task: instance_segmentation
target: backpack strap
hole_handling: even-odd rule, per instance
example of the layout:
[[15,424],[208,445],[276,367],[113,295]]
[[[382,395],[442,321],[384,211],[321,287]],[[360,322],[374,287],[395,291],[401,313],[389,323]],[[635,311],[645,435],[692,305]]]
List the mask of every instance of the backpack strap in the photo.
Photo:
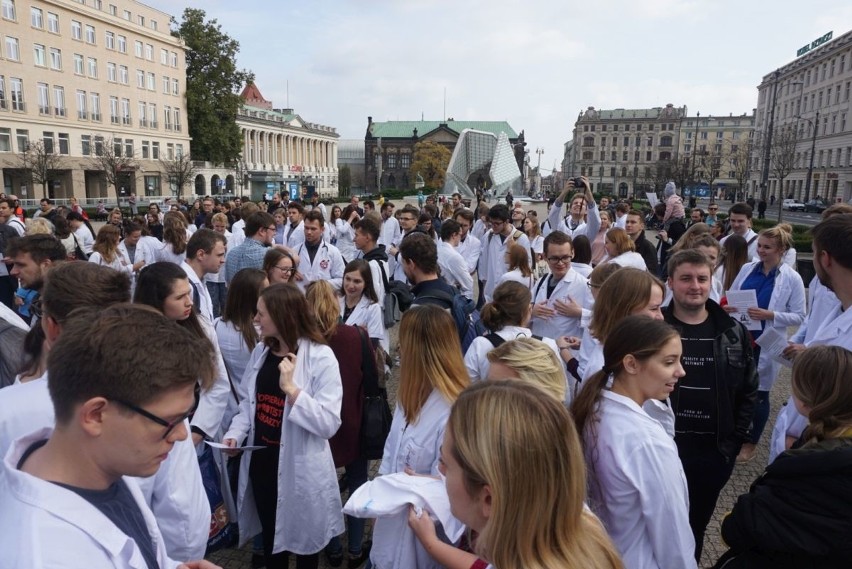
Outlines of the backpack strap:
[[388,292],[389,287],[389,283],[388,278],[381,261],[377,261],[377,263],[380,269],[382,275],[383,283],[386,293]]
[[548,274],[545,274],[547,275],[542,276],[537,286],[536,287],[535,293],[533,296],[532,300],[533,304],[534,304],[538,294],[539,293],[542,286],[547,279],[552,275]]
[[756,235],[750,239],[747,243],[747,246],[750,246],[758,237],[758,235]]
[[492,332],[484,336],[491,343],[494,348],[496,348],[505,343],[504,339],[496,333]]

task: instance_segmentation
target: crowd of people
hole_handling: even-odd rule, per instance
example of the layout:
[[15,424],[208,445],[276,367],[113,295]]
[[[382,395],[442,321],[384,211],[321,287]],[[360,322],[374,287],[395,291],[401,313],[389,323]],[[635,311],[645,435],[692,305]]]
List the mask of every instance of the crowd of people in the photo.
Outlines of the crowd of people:
[[[254,567],[318,568],[322,555],[332,567],[419,568],[697,568],[707,527],[736,464],[753,461],[770,416],[769,396],[782,366],[792,367],[792,395],[775,420],[767,469],[721,524],[727,550],[716,567],[845,567],[852,555],[847,537],[852,526],[852,318],[852,206],[837,204],[812,229],[815,276],[807,288],[795,268],[792,228],[784,223],[754,232],[750,205],[735,203],[724,220],[712,202],[707,211],[686,208],[672,183],[651,214],[657,239],[646,237],[647,214],[603,196],[598,204],[585,177],[567,181],[543,220],[521,203],[464,203],[456,193],[440,207],[430,195],[420,207],[354,198],[344,207],[272,196],[269,201],[164,203],[130,219],[114,209],[96,232],[76,200],[60,208],[46,198],[31,220],[13,199],[0,203],[0,450],[0,567],[119,567],[211,569],[212,537],[227,525],[238,529],[238,545],[252,543]],[[398,376],[394,409],[387,419],[378,475],[412,487],[423,477],[442,481],[439,499],[467,531],[451,540],[437,513],[407,507],[377,517],[370,534],[363,519],[343,514],[343,501],[369,482],[371,455],[365,445],[366,400]]]

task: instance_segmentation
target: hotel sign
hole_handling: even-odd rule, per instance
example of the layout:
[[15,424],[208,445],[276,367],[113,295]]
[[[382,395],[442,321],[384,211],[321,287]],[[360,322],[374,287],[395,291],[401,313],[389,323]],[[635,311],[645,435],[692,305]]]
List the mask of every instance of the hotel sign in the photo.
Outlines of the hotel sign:
[[826,43],[832,39],[833,32],[829,32],[824,35],[810,43],[797,50],[797,57],[801,56],[818,47]]

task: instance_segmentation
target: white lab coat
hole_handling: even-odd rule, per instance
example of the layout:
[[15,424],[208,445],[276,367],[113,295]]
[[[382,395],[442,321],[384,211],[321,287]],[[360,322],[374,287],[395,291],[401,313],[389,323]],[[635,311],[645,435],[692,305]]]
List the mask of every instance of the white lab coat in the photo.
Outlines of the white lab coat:
[[[199,303],[198,310],[198,314],[206,319],[208,323],[212,323],[214,319],[212,300],[206,285],[197,275],[192,267],[185,261],[180,265],[186,274],[192,288],[198,291]],[[191,292],[194,302],[194,292]]]
[[357,250],[354,243],[355,231],[353,227],[346,221],[340,218],[335,221],[336,235],[337,239],[336,246],[347,263],[357,257]]
[[634,268],[647,271],[647,265],[643,257],[639,253],[632,251],[628,251],[615,257],[606,259],[604,262],[617,264],[622,267]]
[[[757,256],[757,233],[753,231],[750,227],[747,232],[743,237],[746,241],[748,245],[748,259],[755,259]],[[726,241],[733,233],[724,237],[720,241],[720,245],[724,246]]]
[[[389,350],[389,340],[387,331],[384,326],[382,310],[380,305],[371,301],[368,297],[362,296],[350,315],[343,323],[354,326],[360,326],[365,328],[370,338],[379,341],[385,351]],[[345,298],[340,296],[339,300],[341,317],[344,313],[345,305]]]
[[[133,261],[130,261],[130,256],[125,243],[123,239],[120,243],[118,247],[124,257],[130,262],[131,266],[137,262],[144,260],[145,262],[143,268],[153,262],[151,251],[145,237],[141,237],[137,243]],[[137,275],[135,272],[131,272],[131,296],[134,294],[135,290]],[[157,242],[156,238],[150,237],[150,238]]]
[[490,228],[489,225],[482,221],[482,219],[476,219],[470,231],[471,234],[475,237],[481,242],[489,231]]
[[[486,281],[484,292],[486,301],[490,301],[498,280],[500,276],[507,272],[508,268],[505,258],[506,250],[506,244],[509,240],[508,236],[503,238],[490,232],[482,239],[481,250],[479,279]],[[532,262],[528,237],[521,231],[514,242],[523,247],[527,251],[528,262]]]
[[473,299],[473,280],[468,269],[468,264],[462,256],[452,244],[438,240],[437,247],[438,263],[441,269],[441,276],[446,282],[460,291],[462,295],[469,299]]
[[468,268],[468,272],[472,274],[477,268],[477,266],[481,252],[481,241],[470,232],[469,232],[466,238],[459,243],[457,250],[465,260]]
[[323,241],[320,245],[312,262],[304,243],[296,250],[300,260],[299,265],[299,271],[305,278],[301,281],[295,282],[303,292],[309,283],[318,280],[328,280],[336,290],[341,290],[345,265],[343,258],[338,248]]
[[231,322],[224,322],[218,317],[214,323],[219,348],[227,371],[229,375],[229,380],[239,399],[235,398],[232,393],[228,400],[222,423],[223,428],[227,429],[232,419],[239,411],[239,404],[246,396],[245,387],[241,382],[250,358],[252,350],[247,346],[241,332],[235,328]]
[[[390,432],[386,441],[381,465],[379,471],[380,475],[403,472],[408,467],[418,474],[437,476],[440,451],[451,406],[438,391],[433,390],[421,410],[416,422],[407,425],[401,405],[397,404],[394,414]],[[414,535],[407,523],[408,513],[404,511],[396,516],[376,519],[373,533],[373,546],[369,557],[376,569],[439,569],[443,567],[431,558]]]
[[[531,291],[533,295],[532,301],[535,305],[546,300],[548,307],[553,308],[556,300],[564,300],[569,297],[583,308],[590,308],[593,304],[593,299],[587,284],[588,279],[576,272],[573,268],[569,268],[565,275],[557,284],[549,300],[547,294],[548,279],[552,278],[551,274],[545,275],[535,284]],[[558,313],[547,320],[537,317],[531,318],[530,327],[534,334],[552,338],[558,338],[565,335],[570,336],[581,337],[583,333],[580,318],[567,317]]]
[[[281,243],[292,249],[295,249],[305,241],[304,226],[304,222],[300,221],[291,233],[290,230],[290,225],[289,221],[284,231],[284,237],[286,242]],[[289,238],[288,236],[288,232],[290,232]]]
[[[166,548],[172,558],[182,560],[191,560],[203,558],[209,536],[210,508],[198,465],[196,454],[191,438],[187,436],[185,440],[176,442],[168,457],[154,476],[143,479],[136,479],[148,504],[164,530],[163,537]],[[39,429],[51,428],[55,425],[54,408],[47,389],[47,373],[41,378],[0,390],[0,454],[5,455],[15,440]]]
[[[787,265],[782,263],[779,267],[779,271],[776,277],[768,308],[775,313],[774,319],[766,322],[766,327],[772,326],[786,336],[786,329],[791,326],[798,326],[803,322],[805,315],[805,290],[801,276]],[[781,364],[770,355],[762,351],[758,363],[759,391],[770,391],[776,378]],[[749,262],[743,266],[731,286],[731,290],[741,290],[742,284],[760,262]]]
[[542,233],[546,235],[552,232],[553,228],[563,232],[574,238],[580,235],[586,235],[591,242],[600,230],[601,220],[599,211],[595,203],[587,204],[587,216],[586,221],[580,222],[577,227],[572,230],[566,221],[570,215],[564,218],[561,217],[562,207],[563,203],[557,200],[553,205],[548,214],[547,221],[549,222],[547,231]]
[[[490,363],[486,356],[494,347],[490,340],[483,335],[474,339],[464,356],[465,365],[472,382],[486,379],[490,368]],[[529,328],[518,326],[506,326],[495,333],[506,341],[511,341],[519,338],[532,337],[533,333]],[[541,341],[550,347],[559,359],[559,349],[554,340],[547,337],[542,337]]]
[[603,390],[594,425],[588,425],[583,433],[586,461],[589,468],[589,507],[599,517],[622,556],[627,568],[695,568],[694,539],[690,528],[687,484],[676,446],[672,438],[632,400],[608,390]]
[[505,273],[499,277],[495,286],[495,289],[505,282],[511,281],[516,282],[531,290],[535,281],[535,277],[531,275],[528,277],[524,276],[520,269],[514,269]]
[[124,272],[131,276],[133,273],[132,265],[127,257],[125,252],[119,247],[116,251],[115,257],[112,262],[107,262],[99,252],[93,252],[89,257],[88,261],[98,265],[108,267],[120,272]]
[[[198,407],[191,421],[191,425],[201,430],[210,437],[216,437],[222,424],[224,414],[228,401],[231,395],[227,372],[218,344],[216,333],[211,322],[207,321],[206,318],[198,318],[207,337],[212,344],[214,351],[213,355],[216,368],[216,375],[213,385],[206,391],[202,391]],[[202,284],[202,288],[207,288]]]
[[401,231],[399,223],[395,217],[392,216],[382,222],[382,225],[379,238],[377,244],[384,244],[386,249],[388,249],[399,241]]
[[[377,298],[377,302],[380,307],[384,307],[384,299],[386,292],[384,282],[390,279],[391,273],[388,261],[381,261],[377,259],[372,259],[368,260],[373,281],[373,287]],[[359,258],[363,258],[363,253],[359,250]],[[384,270],[384,275],[380,267],[381,266]]]
[[[842,311],[838,300],[833,312],[824,315],[822,320],[812,323],[815,329],[814,333],[810,334],[810,326],[804,343],[807,347],[821,345],[839,346],[852,351],[852,310]],[[808,424],[808,418],[800,414],[796,408],[791,395],[786,404],[779,412],[772,435],[769,460],[770,464],[778,455],[786,450],[786,440],[787,436],[799,438]],[[820,296],[831,295],[836,301],[836,296],[829,290],[823,287],[823,292]],[[822,303],[831,304],[830,297]],[[808,322],[811,326],[810,316]]]
[[88,255],[91,255],[94,244],[94,238],[91,231],[82,223],[74,233],[77,237],[80,248]]
[[[123,532],[94,506],[77,493],[18,470],[16,466],[22,455],[33,442],[49,438],[52,428],[43,428],[18,440],[6,455],[0,470],[0,495],[3,505],[3,511],[0,517],[0,549],[3,553],[2,566],[12,568],[68,568],[84,566],[102,568],[149,569],[135,541]],[[124,479],[142,514],[153,544],[159,566],[164,569],[176,568],[179,564],[168,557],[164,541],[153,512],[148,507],[136,482],[128,477]]]
[[232,224],[231,230],[233,237],[233,241],[232,246],[236,247],[243,243],[246,239],[245,230],[245,220],[241,219]]
[[[294,404],[285,403],[278,471],[278,499],[273,552],[289,551],[301,555],[316,553],[324,548],[331,538],[344,532],[342,508],[336,473],[328,441],[341,425],[342,384],[337,360],[330,347],[299,339],[293,380],[301,390]],[[224,438],[252,444],[254,440],[255,425],[257,376],[270,349],[260,343],[254,350],[242,381],[248,395],[240,404],[240,412],[233,420]],[[243,453],[240,464],[237,505],[239,514],[240,546],[262,531],[249,478],[250,453]]]

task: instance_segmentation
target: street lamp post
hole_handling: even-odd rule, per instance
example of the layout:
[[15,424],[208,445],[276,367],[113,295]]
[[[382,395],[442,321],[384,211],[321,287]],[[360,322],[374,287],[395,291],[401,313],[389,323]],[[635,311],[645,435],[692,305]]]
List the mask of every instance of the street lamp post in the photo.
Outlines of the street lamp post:
[[812,123],[809,119],[803,119],[808,121],[811,125],[813,130],[812,137],[812,142],[810,154],[809,166],[805,185],[804,202],[809,201],[812,175],[813,173],[814,163],[815,145],[819,120],[819,111],[816,111],[815,119]]
[[770,117],[765,141],[763,170],[761,180],[761,198],[765,200],[767,196],[767,189],[769,174],[771,152],[771,147],[774,125],[774,119],[775,105],[777,101],[777,92],[778,82],[780,75],[780,71],[776,70],[773,75],[774,79],[772,102],[770,109]]
[[694,187],[695,183],[695,158],[698,151],[698,134],[700,118],[700,112],[696,112],[696,121],[694,134],[694,138],[692,152],[692,163],[690,175],[690,181]]
[[[536,191],[540,191],[541,181],[542,177],[541,176],[540,166],[541,160],[541,156],[546,151],[542,148],[538,147],[535,151],[538,156],[537,160],[536,181],[536,187],[533,189]],[[532,187],[530,190],[530,196],[534,192]]]

